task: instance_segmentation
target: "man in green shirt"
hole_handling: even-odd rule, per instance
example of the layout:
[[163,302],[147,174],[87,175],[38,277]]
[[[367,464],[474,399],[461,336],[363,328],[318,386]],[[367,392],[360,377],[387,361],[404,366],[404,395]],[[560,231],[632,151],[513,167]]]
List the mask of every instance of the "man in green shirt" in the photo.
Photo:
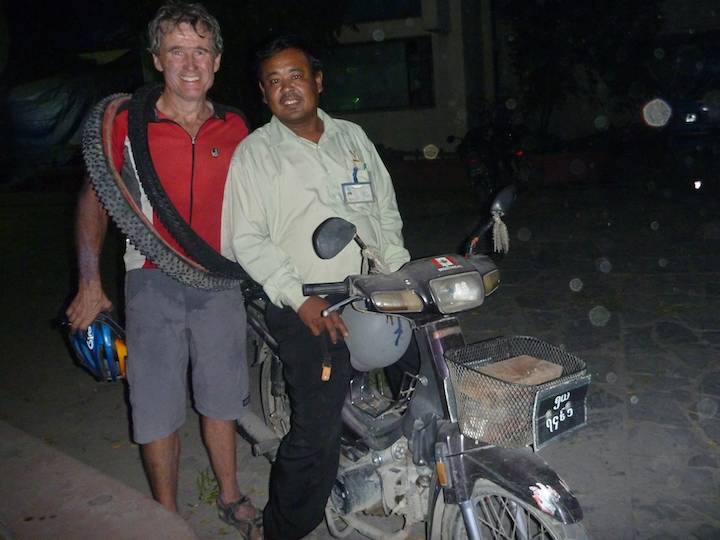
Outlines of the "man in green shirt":
[[[336,475],[339,457],[342,406],[353,371],[342,338],[348,330],[337,312],[323,318],[321,313],[333,300],[315,296],[303,297],[301,287],[303,283],[342,281],[348,275],[363,272],[360,248],[352,243],[335,257],[324,261],[314,253],[311,242],[313,230],[328,217],[339,216],[355,224],[362,239],[375,251],[388,271],[395,271],[410,258],[402,243],[402,225],[391,180],[371,141],[358,125],[331,117],[317,107],[324,78],[318,62],[299,41],[280,37],[257,53],[260,90],[274,117],[244,140],[235,152],[229,172],[223,211],[223,253],[238,260],[254,280],[262,284],[271,302],[266,314],[268,325],[279,344],[292,412],[290,431],[282,442],[271,472],[269,501],[264,511],[264,537],[287,540],[306,536],[322,521],[325,505]],[[323,343],[325,339],[333,364],[330,381],[321,381]]]

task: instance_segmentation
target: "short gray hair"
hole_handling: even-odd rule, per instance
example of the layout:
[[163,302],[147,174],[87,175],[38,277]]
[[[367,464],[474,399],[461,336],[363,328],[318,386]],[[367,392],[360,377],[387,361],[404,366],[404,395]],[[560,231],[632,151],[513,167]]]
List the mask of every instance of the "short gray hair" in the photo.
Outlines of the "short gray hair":
[[209,13],[201,3],[189,3],[171,0],[160,7],[155,16],[148,25],[148,33],[149,51],[156,56],[159,52],[160,44],[163,35],[175,29],[183,23],[190,24],[197,34],[203,37],[205,32],[210,32],[213,52],[216,57],[223,52],[223,41],[217,19]]

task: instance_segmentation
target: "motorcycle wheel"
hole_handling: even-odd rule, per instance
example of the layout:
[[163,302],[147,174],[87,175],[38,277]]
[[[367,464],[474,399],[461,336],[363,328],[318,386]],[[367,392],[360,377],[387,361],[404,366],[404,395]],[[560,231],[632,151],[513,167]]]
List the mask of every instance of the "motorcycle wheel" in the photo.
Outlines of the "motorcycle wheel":
[[288,432],[290,428],[290,403],[287,394],[282,390],[273,388],[273,379],[282,381],[282,364],[267,344],[263,343],[258,349],[256,361],[261,367],[260,376],[260,393],[262,410],[265,423],[282,439]]
[[[533,540],[537,539],[566,540],[587,540],[587,535],[583,526],[579,524],[565,524],[558,522],[534,506],[520,499],[493,483],[486,480],[478,480],[474,486],[473,495],[482,538]],[[457,505],[447,505],[444,510],[442,518],[442,540],[464,540],[468,538],[461,512]]]

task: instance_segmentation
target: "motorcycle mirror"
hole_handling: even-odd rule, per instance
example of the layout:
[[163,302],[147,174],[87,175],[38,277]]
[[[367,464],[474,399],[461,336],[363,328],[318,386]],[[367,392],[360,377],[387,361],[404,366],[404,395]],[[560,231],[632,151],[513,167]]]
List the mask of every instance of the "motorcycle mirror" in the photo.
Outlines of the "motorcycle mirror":
[[339,217],[331,217],[322,222],[314,231],[312,241],[315,253],[322,259],[330,259],[337,255],[343,249],[355,238],[357,231],[355,225]]
[[508,185],[499,192],[493,201],[491,208],[492,213],[496,212],[507,213],[515,200],[517,192],[515,185]]

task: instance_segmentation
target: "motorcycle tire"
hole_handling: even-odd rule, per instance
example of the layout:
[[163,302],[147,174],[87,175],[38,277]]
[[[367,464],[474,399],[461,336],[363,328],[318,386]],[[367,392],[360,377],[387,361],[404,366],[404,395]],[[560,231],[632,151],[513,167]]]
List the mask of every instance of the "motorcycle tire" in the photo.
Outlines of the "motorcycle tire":
[[[476,482],[473,491],[473,500],[475,504],[482,538],[506,539],[527,538],[542,540],[588,540],[587,534],[582,524],[563,524],[553,519],[533,505],[513,495],[499,486],[487,480],[481,479]],[[460,508],[456,505],[446,505],[443,510],[441,529],[441,540],[467,540],[467,533]]]
[[148,85],[136,91],[130,102],[128,110],[128,136],[132,146],[139,179],[156,215],[173,237],[192,258],[215,274],[231,279],[244,280],[249,277],[239,264],[224,257],[195,232],[179,213],[170,200],[160,181],[153,164],[148,141],[147,128],[149,119],[154,113],[155,104],[162,91],[162,85]]
[[222,290],[237,287],[240,281],[211,273],[208,269],[178,251],[160,236],[150,220],[145,215],[132,193],[138,192],[137,186],[129,186],[111,162],[108,143],[106,149],[103,142],[110,140],[111,119],[114,115],[121,102],[129,98],[128,94],[114,94],[103,99],[93,108],[87,119],[82,135],[82,152],[88,176],[100,202],[120,230],[139,251],[165,273],[180,282],[191,287],[209,290]]

